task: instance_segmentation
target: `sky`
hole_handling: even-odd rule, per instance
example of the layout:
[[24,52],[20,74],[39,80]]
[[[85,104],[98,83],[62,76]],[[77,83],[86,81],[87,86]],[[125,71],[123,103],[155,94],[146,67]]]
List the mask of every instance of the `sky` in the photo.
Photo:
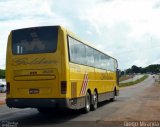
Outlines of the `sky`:
[[120,70],[130,68],[133,64],[141,67],[145,67],[151,64],[160,64],[160,0],[0,0],[0,68],[5,69],[6,50],[8,35],[11,30],[16,29],[37,26],[61,25],[65,27],[73,32],[83,40],[87,42],[91,45],[104,52],[112,56],[118,60]]

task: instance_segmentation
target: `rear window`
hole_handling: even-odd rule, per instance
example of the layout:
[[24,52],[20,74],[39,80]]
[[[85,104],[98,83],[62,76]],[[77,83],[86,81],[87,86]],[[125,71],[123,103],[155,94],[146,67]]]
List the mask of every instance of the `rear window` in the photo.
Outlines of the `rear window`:
[[57,48],[58,32],[58,27],[54,26],[48,26],[44,27],[38,27],[23,29],[16,30],[12,31],[12,50],[13,54],[31,54],[48,53],[55,52]]

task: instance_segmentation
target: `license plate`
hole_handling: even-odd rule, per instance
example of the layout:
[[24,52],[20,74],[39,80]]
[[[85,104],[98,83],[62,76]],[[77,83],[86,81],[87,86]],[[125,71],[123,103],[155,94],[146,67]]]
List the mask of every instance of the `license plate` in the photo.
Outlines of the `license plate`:
[[29,94],[39,94],[39,89],[29,89]]

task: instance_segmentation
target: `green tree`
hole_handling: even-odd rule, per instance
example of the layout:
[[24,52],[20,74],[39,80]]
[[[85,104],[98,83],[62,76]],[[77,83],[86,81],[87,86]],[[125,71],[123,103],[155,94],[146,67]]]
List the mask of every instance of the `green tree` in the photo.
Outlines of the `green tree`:
[[133,73],[140,73],[140,68],[135,65],[134,64],[131,68]]
[[147,72],[158,73],[160,73],[160,64],[156,64],[154,65],[150,65],[147,67],[146,68]]
[[135,65],[134,65],[130,68],[126,70],[127,75],[128,74],[139,73],[160,73],[160,64],[156,64],[154,65],[150,65],[146,67],[142,68],[143,67],[138,67]]
[[133,73],[132,68],[131,70],[130,68],[126,70],[126,74],[130,74]]
[[0,79],[4,79],[5,77],[5,70],[0,69]]

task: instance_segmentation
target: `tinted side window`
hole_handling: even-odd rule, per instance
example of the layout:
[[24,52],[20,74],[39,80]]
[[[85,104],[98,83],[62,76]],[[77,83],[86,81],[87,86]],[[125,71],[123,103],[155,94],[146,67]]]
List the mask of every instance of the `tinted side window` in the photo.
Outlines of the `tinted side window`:
[[94,57],[95,63],[95,67],[100,68],[101,68],[100,65],[100,56],[98,51],[94,50]]
[[86,52],[85,45],[84,45],[78,41],[70,37],[68,37],[69,43],[69,47],[70,61],[77,63],[86,65]]
[[86,46],[86,64],[89,66],[93,66],[94,68],[94,50],[90,47]]
[[115,70],[116,71],[118,67],[118,64],[116,60],[114,60]]
[[114,59],[113,58],[109,58],[108,66],[109,64],[108,68],[109,66],[109,70],[114,71],[115,71],[114,63]]
[[115,60],[107,55],[104,54],[84,44],[76,40],[71,37],[68,36],[69,49],[70,61],[78,64],[81,64],[89,66],[94,67],[101,69],[112,71],[115,71],[115,69],[117,65],[115,62]]

